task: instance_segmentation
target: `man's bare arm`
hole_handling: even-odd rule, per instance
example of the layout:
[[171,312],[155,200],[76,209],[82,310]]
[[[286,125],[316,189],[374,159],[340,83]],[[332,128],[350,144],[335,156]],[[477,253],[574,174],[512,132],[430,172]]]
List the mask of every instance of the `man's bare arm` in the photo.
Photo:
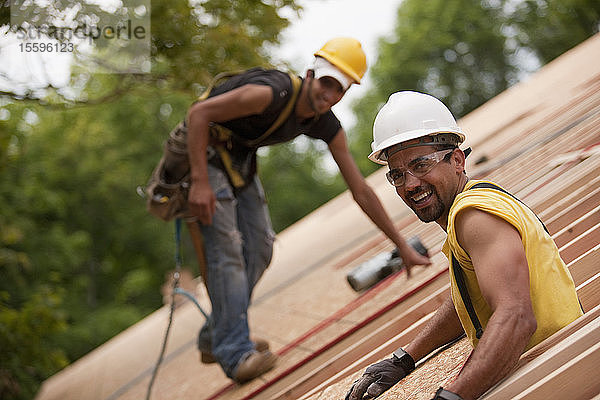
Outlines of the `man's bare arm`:
[[461,324],[450,296],[448,297],[428,322],[422,330],[405,349],[413,358],[416,362],[421,359],[433,351],[459,337],[464,331]]
[[460,213],[455,220],[456,226],[457,238],[461,246],[471,257],[483,297],[491,308],[493,313],[477,346],[458,377],[445,388],[460,395],[465,399],[475,399],[510,372],[514,367],[536,329],[537,325],[530,298],[529,271],[527,260],[519,232],[512,225],[500,218],[488,213],[472,208],[468,208]]

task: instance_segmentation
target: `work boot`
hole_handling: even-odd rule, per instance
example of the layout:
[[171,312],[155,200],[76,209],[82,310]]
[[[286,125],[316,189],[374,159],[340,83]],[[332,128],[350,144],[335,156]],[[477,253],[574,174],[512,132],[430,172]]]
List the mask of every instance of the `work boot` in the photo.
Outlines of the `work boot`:
[[254,351],[250,353],[239,363],[233,378],[237,383],[243,383],[251,380],[272,369],[275,365],[278,357],[268,350],[262,352]]
[[[260,338],[251,338],[251,340],[255,345],[255,349],[259,352],[263,352],[270,349],[269,344],[266,340]],[[211,352],[205,352],[201,351],[201,355],[200,359],[202,363],[207,364],[215,363],[217,361]]]

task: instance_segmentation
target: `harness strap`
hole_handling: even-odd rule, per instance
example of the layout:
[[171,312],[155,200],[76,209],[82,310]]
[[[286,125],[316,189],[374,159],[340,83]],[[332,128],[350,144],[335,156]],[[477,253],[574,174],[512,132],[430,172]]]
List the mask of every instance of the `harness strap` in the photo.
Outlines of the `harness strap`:
[[[483,188],[493,189],[501,192],[510,196],[522,204],[529,208],[525,203],[511,193],[500,187],[494,184],[487,182],[479,182],[471,187],[470,189]],[[547,228],[540,218],[534,212],[534,214],[541,224],[546,232],[546,233],[550,234]],[[530,210],[533,212],[531,209]]]
[[471,321],[476,331],[476,338],[480,339],[483,334],[483,329],[474,309],[472,302],[467,289],[462,269],[459,262],[452,253],[452,266],[453,274],[457,284],[461,298]]
[[260,137],[252,140],[246,140],[245,143],[248,147],[253,147],[262,142],[281,126],[284,121],[288,118],[292,111],[299,93],[302,82],[300,78],[292,73],[288,73],[292,84],[293,92],[288,102],[278,117],[267,131],[263,133]]
[[214,88],[218,82],[224,79],[227,79],[240,74],[244,72],[244,70],[240,70],[234,71],[223,72],[216,75],[209,84],[201,96],[198,97],[197,101],[201,101],[207,99],[210,93]]
[[[302,80],[297,76],[292,73],[288,73],[292,84],[292,94],[290,98],[276,120],[273,123],[266,131],[257,138],[253,139],[247,139],[239,137],[231,130],[217,123],[212,123],[212,127],[214,131],[215,137],[218,141],[228,141],[232,136],[236,138],[237,141],[247,147],[255,147],[271,135],[274,131],[278,129],[289,116],[293,109],[300,91]],[[201,97],[209,96],[208,95],[207,91]],[[209,87],[208,91],[213,89]]]
[[242,176],[233,166],[233,162],[230,154],[226,147],[220,143],[213,146],[218,154],[219,155],[220,163],[223,167],[228,175],[232,185],[236,188],[243,188],[246,182]]
[[[467,289],[463,272],[460,263],[451,251],[452,261],[451,265],[454,277],[459,290],[460,295],[466,310],[473,325],[476,331],[476,338],[480,339],[483,334],[483,329],[477,316]],[[469,189],[485,188],[497,190],[510,196],[524,205],[529,208],[527,205],[511,193],[496,185],[488,182],[481,182],[474,185]],[[545,231],[549,233],[545,225],[538,216],[534,213],[542,225]]]
[[[301,88],[302,81],[299,77],[292,73],[288,73],[292,84],[292,94],[279,116],[267,130],[257,138],[250,140],[245,139],[238,136],[231,130],[221,125],[214,123],[211,124],[210,131],[212,136],[218,143],[213,145],[219,156],[221,163],[229,177],[232,185],[236,188],[242,188],[246,183],[240,172],[234,168],[229,150],[231,146],[231,138],[234,137],[239,142],[247,147],[255,147],[262,142],[278,129],[289,116],[293,110]],[[218,81],[239,74],[244,71],[239,71],[235,72],[228,72],[222,73],[216,76],[198,100],[201,101],[206,99]]]

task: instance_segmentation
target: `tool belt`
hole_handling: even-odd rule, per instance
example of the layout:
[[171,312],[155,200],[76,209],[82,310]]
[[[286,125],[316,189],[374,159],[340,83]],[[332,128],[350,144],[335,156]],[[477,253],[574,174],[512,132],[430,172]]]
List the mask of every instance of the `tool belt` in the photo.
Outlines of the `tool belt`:
[[[192,219],[187,203],[190,185],[190,168],[187,147],[187,126],[183,120],[170,132],[164,147],[163,154],[150,179],[145,188],[139,188],[137,192],[145,192],[147,210],[153,215],[165,221],[169,221],[175,218]],[[209,124],[210,140],[207,150],[208,162],[226,172],[232,186],[236,189],[241,189],[250,184],[256,172],[256,151],[261,142],[278,129],[291,113],[300,90],[301,82],[300,78],[290,73],[293,89],[292,96],[279,116],[269,129],[256,139],[248,140],[240,137],[224,126],[214,123]],[[218,74],[198,101],[205,100],[217,81],[236,75],[240,72]]]
[[[171,131],[164,145],[163,154],[143,191],[146,198],[146,208],[153,215],[165,221],[169,221],[175,218],[191,218],[187,205],[190,183],[190,171],[186,140],[187,128],[182,121]],[[138,191],[141,195],[142,190],[138,187]]]

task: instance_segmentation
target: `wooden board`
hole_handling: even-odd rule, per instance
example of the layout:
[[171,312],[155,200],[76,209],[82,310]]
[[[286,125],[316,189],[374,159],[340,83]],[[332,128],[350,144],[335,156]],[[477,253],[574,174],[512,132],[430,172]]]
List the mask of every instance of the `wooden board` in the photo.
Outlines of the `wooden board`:
[[443,286],[417,304],[411,307],[405,312],[392,318],[381,325],[370,323],[363,335],[353,336],[350,341],[342,346],[336,346],[337,351],[324,360],[312,365],[302,366],[306,371],[294,380],[288,382],[284,385],[275,385],[263,394],[260,398],[296,399],[325,380],[338,371],[353,363],[364,354],[369,353],[370,349],[376,348],[389,341],[389,338],[407,329],[436,310],[448,295],[447,278],[440,281]]
[[[600,204],[600,188],[597,188],[595,191],[573,202],[567,207],[560,212],[545,220],[545,224],[551,233],[558,232],[570,223],[576,220],[584,215],[588,212],[596,207]],[[598,171],[600,174],[600,169]]]
[[[556,335],[563,332],[562,330],[546,340],[545,346],[552,344],[548,350],[538,356],[522,366],[513,373],[499,385],[485,394],[482,398],[488,400],[500,400],[512,398],[525,391],[531,386],[589,348],[600,341],[600,317],[596,307],[594,314],[597,318],[586,318],[587,323],[581,326],[581,320],[566,327],[571,329],[571,325],[579,325],[579,329],[575,330],[569,329],[569,336]],[[557,341],[559,337],[563,339]]]
[[514,398],[515,400],[528,399],[548,399],[552,398],[576,400],[586,400],[600,393],[600,381],[598,378],[598,367],[600,364],[600,343],[596,341],[596,343],[582,353],[569,360],[559,368],[536,382],[526,390]]
[[[519,363],[521,367],[545,352],[559,341],[571,334],[589,322],[590,318],[599,315],[600,311],[597,307],[600,303],[600,279],[597,261],[600,249],[596,249],[589,252],[570,264],[570,269],[575,277],[579,295],[585,310],[595,310],[580,320],[575,321],[569,326],[558,332],[523,355],[523,360]],[[353,377],[357,375],[356,371],[364,368],[374,362],[388,356],[395,348],[407,344],[421,328],[422,323],[416,323],[408,330],[406,335],[401,334],[391,340],[385,345],[380,346],[377,350],[366,355],[358,361],[350,365],[344,370],[309,392],[310,396],[306,399],[319,399],[327,393],[333,396],[343,396],[342,392],[349,387],[347,377],[350,372],[354,371]],[[445,369],[444,365],[432,365],[432,369],[438,368]],[[437,385],[440,381],[434,380],[433,386]],[[422,398],[427,398],[428,393],[424,393]],[[381,399],[393,398],[386,395]],[[592,278],[585,278],[592,274]],[[410,391],[411,396],[416,394]]]
[[559,248],[583,234],[591,228],[600,223],[600,205],[599,205],[566,226],[555,234],[553,236],[554,241]]

